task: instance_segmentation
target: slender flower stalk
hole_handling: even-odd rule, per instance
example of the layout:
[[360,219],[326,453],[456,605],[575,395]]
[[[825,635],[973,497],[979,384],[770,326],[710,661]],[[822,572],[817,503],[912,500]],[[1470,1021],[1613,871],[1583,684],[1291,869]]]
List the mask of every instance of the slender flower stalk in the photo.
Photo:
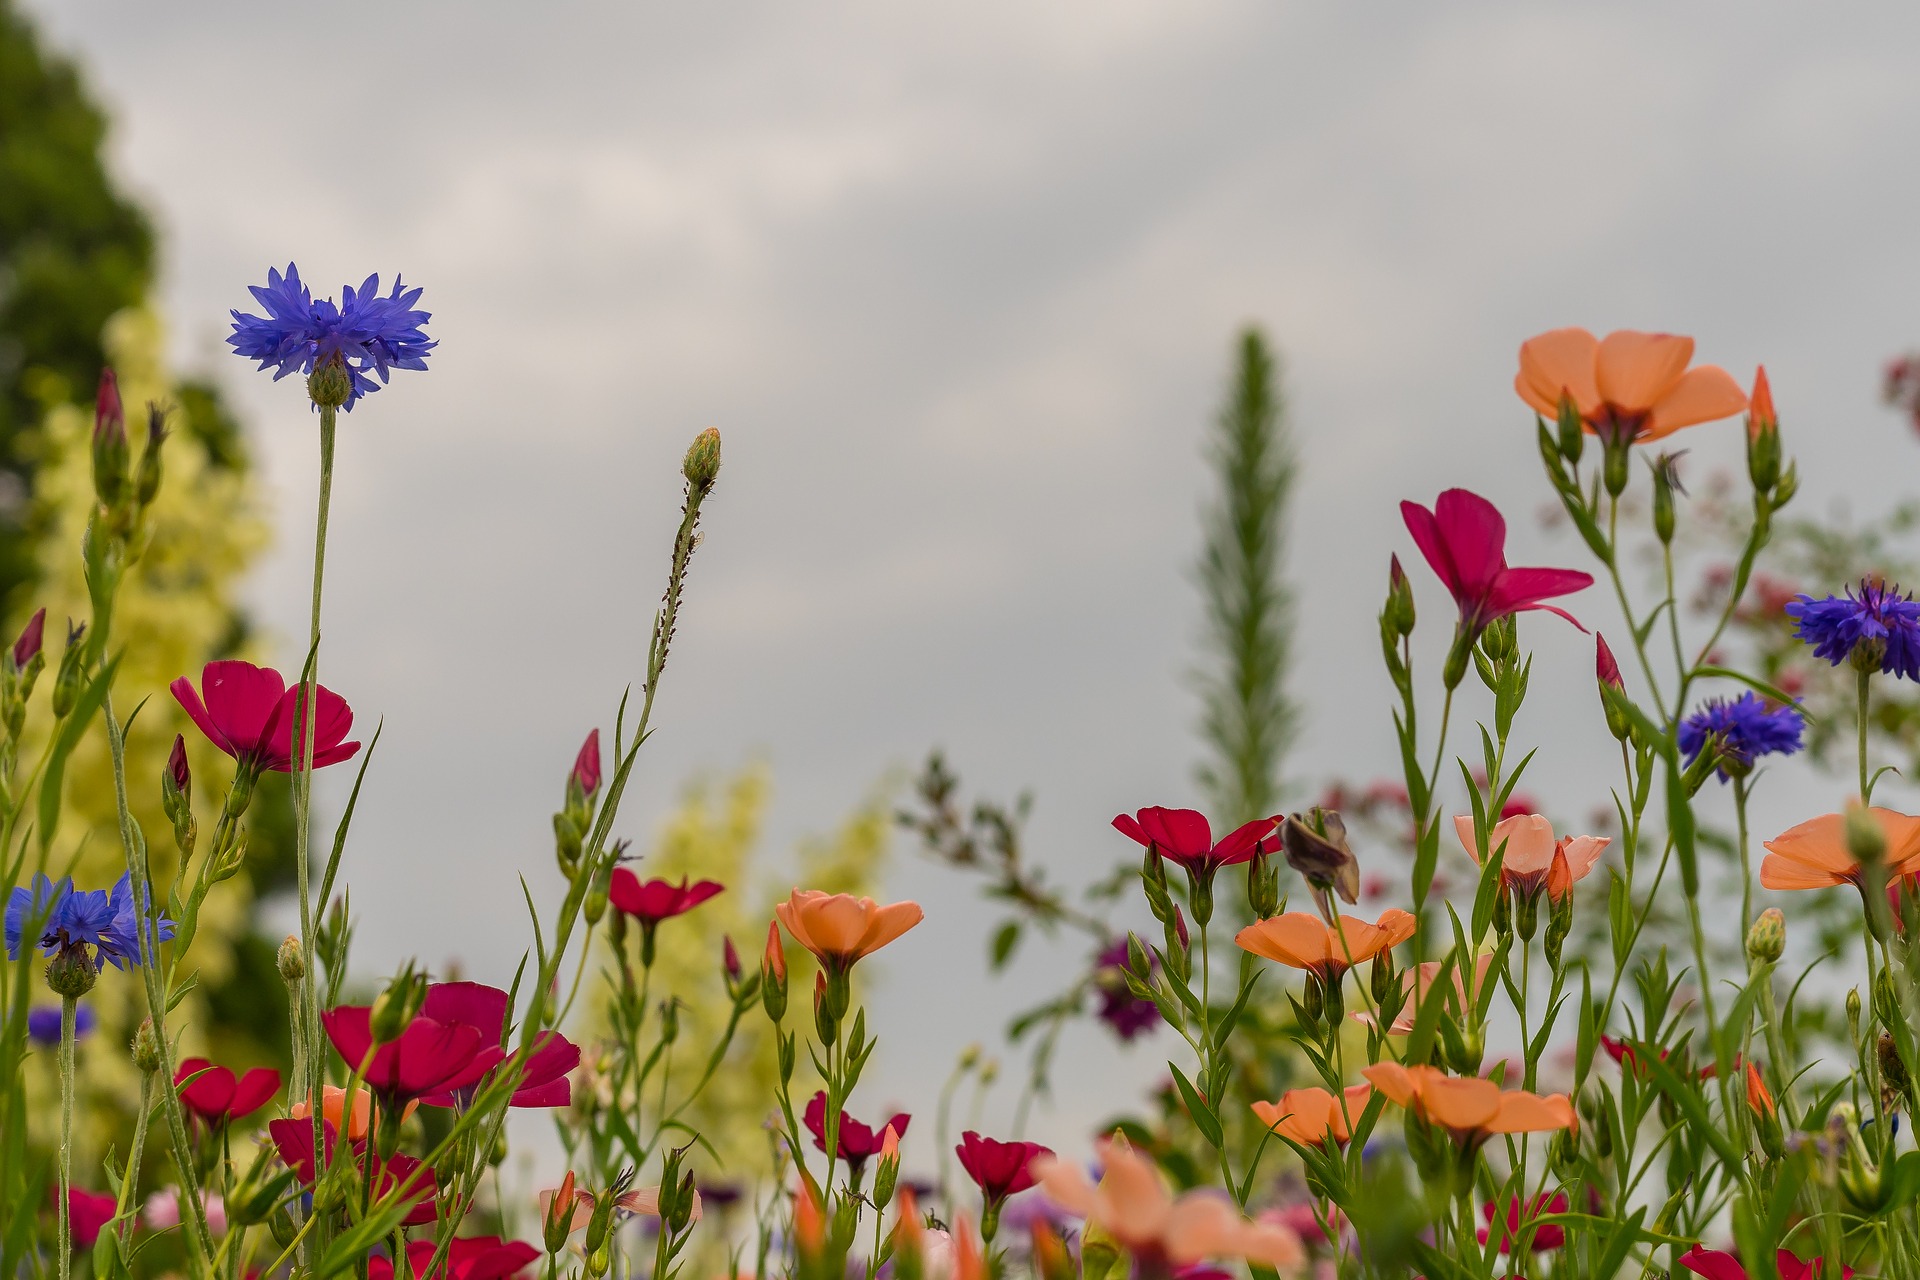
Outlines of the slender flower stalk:
[[70,1216],[72,1137],[75,1064],[74,1060],[76,997],[63,994],[61,1008],[61,1025],[58,1064],[61,1086],[61,1135],[59,1177],[59,1280],[70,1279],[72,1245]]

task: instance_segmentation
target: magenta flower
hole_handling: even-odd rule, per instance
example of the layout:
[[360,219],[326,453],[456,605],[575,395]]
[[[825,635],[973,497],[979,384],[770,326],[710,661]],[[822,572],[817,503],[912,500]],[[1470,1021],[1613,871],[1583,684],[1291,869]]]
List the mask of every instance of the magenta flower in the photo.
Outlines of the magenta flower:
[[716,882],[704,880],[690,884],[684,877],[679,886],[663,879],[655,879],[642,883],[634,872],[626,868],[617,868],[612,874],[609,890],[609,901],[614,907],[639,920],[644,927],[653,927],[663,920],[685,913],[723,891],[723,886]]
[[371,1027],[371,1009],[367,1006],[340,1006],[321,1014],[322,1027],[350,1071],[367,1063],[363,1077],[388,1114],[399,1115],[407,1102],[453,1093],[474,1085],[506,1056],[498,1045],[498,1032],[489,1040],[478,1027],[463,1022],[444,1022],[424,1015],[415,1017],[398,1039],[375,1048]]
[[[855,1120],[843,1109],[840,1114],[837,1136],[837,1156],[856,1170],[863,1166],[866,1160],[879,1153],[883,1145],[885,1129],[891,1128],[897,1140],[904,1138],[911,1116],[898,1112],[877,1128]],[[803,1114],[803,1122],[820,1150],[826,1151],[825,1119],[827,1098],[824,1091],[819,1091],[811,1098]]]
[[1545,608],[1579,627],[1578,620],[1545,600],[1584,589],[1594,583],[1590,574],[1576,570],[1508,567],[1504,556],[1505,524],[1498,510],[1487,500],[1464,489],[1442,491],[1431,511],[1411,501],[1402,501],[1401,510],[1408,529],[1425,558],[1452,595],[1460,611],[1460,628],[1470,642],[1489,624],[1517,612]]
[[962,1142],[954,1148],[961,1166],[980,1189],[988,1205],[997,1205],[1008,1197],[1036,1185],[1031,1166],[1036,1157],[1054,1155],[1052,1149],[1036,1143],[1020,1141],[1001,1141],[983,1137],[970,1129],[962,1134]]
[[1208,881],[1220,867],[1242,864],[1278,845],[1263,848],[1263,841],[1274,833],[1280,817],[1258,819],[1237,828],[1215,844],[1207,817],[1195,810],[1154,807],[1142,809],[1134,815],[1119,814],[1111,824],[1123,834],[1180,866],[1197,878]]
[[578,785],[583,797],[591,798],[597,790],[601,780],[601,761],[598,731],[596,727],[589,734],[578,754],[570,776],[570,781]]
[[[280,673],[238,660],[209,662],[203,670],[200,692],[185,675],[174,680],[169,689],[206,737],[220,750],[253,769],[289,772],[294,768],[296,722],[303,719],[301,687],[289,689]],[[360,749],[358,741],[343,741],[352,727],[352,710],[345,701],[322,685],[317,687],[316,710],[313,718],[314,768],[321,768],[350,758]]]
[[243,1118],[266,1104],[280,1088],[280,1072],[269,1068],[253,1068],[238,1078],[230,1068],[215,1065],[203,1058],[189,1058],[180,1064],[175,1077],[176,1087],[191,1077],[196,1077],[179,1089],[180,1098],[187,1108],[210,1124],[223,1124]]
[[[466,1025],[480,1032],[484,1044],[497,1046],[501,1041],[509,1007],[509,994],[501,989],[473,982],[434,983],[429,989],[421,1009],[422,1016],[444,1025]],[[568,1106],[571,1100],[569,1074],[580,1063],[581,1050],[557,1031],[542,1031],[522,1066],[521,1082],[508,1104],[515,1107],[536,1108]],[[421,1100],[428,1106],[450,1106],[469,1102],[477,1081],[465,1087],[431,1094]]]

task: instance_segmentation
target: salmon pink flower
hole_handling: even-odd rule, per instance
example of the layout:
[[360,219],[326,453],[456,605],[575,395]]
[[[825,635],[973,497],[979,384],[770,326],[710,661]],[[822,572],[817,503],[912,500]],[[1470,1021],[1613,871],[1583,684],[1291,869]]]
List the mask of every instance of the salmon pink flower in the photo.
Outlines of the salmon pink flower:
[[[1564,1193],[1541,1193],[1534,1198],[1530,1209],[1523,1213],[1521,1196],[1511,1197],[1499,1251],[1504,1254],[1512,1254],[1524,1221],[1545,1214],[1566,1213],[1571,1205]],[[1554,1251],[1565,1245],[1565,1230],[1556,1224],[1544,1224],[1534,1229],[1529,1250],[1535,1253]],[[1489,1202],[1483,1205],[1483,1215],[1491,1225],[1500,1211],[1495,1204]],[[1490,1230],[1483,1229],[1478,1232],[1479,1242],[1484,1245],[1490,1239]]]
[[[1861,886],[1862,868],[1848,848],[1843,814],[1833,813],[1810,819],[1764,843],[1768,853],[1759,870],[1762,887],[1778,890],[1814,889],[1849,884]],[[1920,818],[1877,806],[1869,810],[1884,835],[1889,879],[1920,871]]]
[[1329,1136],[1343,1146],[1351,1139],[1351,1123],[1366,1109],[1371,1093],[1371,1085],[1360,1084],[1347,1087],[1338,1099],[1327,1090],[1317,1086],[1287,1090],[1277,1102],[1255,1101],[1250,1107],[1262,1123],[1276,1135],[1306,1146],[1321,1146]]
[[[299,748],[295,740],[296,721],[304,720],[301,687],[288,688],[280,672],[234,659],[206,664],[199,692],[185,675],[172,681],[171,691],[192,720],[217,748],[251,770],[292,771]],[[322,685],[318,686],[312,727],[315,769],[351,758],[360,749],[358,741],[344,741],[352,725],[352,710],[345,701]]]
[[[1501,819],[1488,834],[1488,852],[1503,850],[1500,876],[1502,887],[1528,897],[1537,896],[1555,877],[1556,860],[1565,861],[1564,888],[1588,876],[1610,842],[1610,837],[1570,836],[1556,840],[1550,821],[1539,814],[1527,813]],[[1455,817],[1456,832],[1464,848],[1478,863],[1481,859],[1471,816]]]
[[[905,1136],[911,1116],[898,1112],[877,1129],[855,1120],[842,1109],[839,1119],[836,1156],[845,1161],[856,1171],[863,1166],[866,1160],[879,1153],[885,1140],[884,1133],[890,1129],[897,1139]],[[811,1134],[818,1149],[826,1151],[825,1121],[827,1097],[824,1091],[819,1091],[810,1099],[803,1116],[803,1123]]]
[[1447,1131],[1466,1151],[1478,1150],[1492,1135],[1552,1131],[1578,1127],[1571,1101],[1566,1094],[1539,1095],[1521,1090],[1504,1091],[1493,1081],[1476,1077],[1455,1077],[1429,1065],[1406,1067],[1388,1060],[1368,1067],[1362,1072],[1387,1098],[1429,1124]]
[[[323,1088],[321,1105],[323,1122],[337,1131],[344,1131],[350,1140],[357,1142],[368,1134],[372,1114],[371,1096],[364,1086],[355,1091],[351,1109],[346,1104],[346,1090],[339,1086],[328,1085]],[[305,1099],[291,1102],[288,1115],[294,1120],[307,1120],[311,1114],[309,1103]],[[418,1102],[409,1102],[401,1114],[403,1120],[417,1109]]]
[[1263,841],[1272,836],[1281,817],[1261,818],[1235,829],[1214,843],[1208,819],[1196,810],[1155,807],[1141,809],[1134,815],[1121,814],[1111,824],[1124,835],[1181,867],[1198,880],[1208,883],[1221,867],[1242,864],[1275,846],[1263,846]]
[[210,1125],[219,1125],[243,1118],[266,1104],[279,1089],[282,1080],[277,1070],[255,1067],[238,1078],[232,1070],[201,1058],[188,1058],[180,1064],[175,1077],[176,1087],[191,1078],[198,1076],[179,1090],[181,1102]]
[[1294,968],[1315,974],[1324,984],[1333,985],[1351,968],[1412,937],[1417,921],[1411,913],[1392,907],[1371,924],[1354,917],[1339,915],[1337,930],[1310,913],[1290,912],[1263,920],[1241,929],[1234,940],[1241,949]]
[[1453,597],[1460,612],[1459,633],[1469,646],[1490,623],[1518,612],[1542,608],[1581,626],[1569,613],[1544,601],[1592,586],[1592,576],[1582,571],[1550,568],[1511,568],[1504,555],[1505,523],[1497,509],[1483,497],[1458,487],[1441,493],[1431,511],[1411,501],[1401,502],[1402,519],[1427,561]]
[[1299,1235],[1279,1223],[1247,1221],[1224,1194],[1205,1188],[1172,1197],[1154,1164],[1118,1140],[1103,1144],[1100,1154],[1104,1172],[1097,1186],[1073,1163],[1046,1156],[1036,1161],[1035,1176],[1048,1198],[1103,1230],[1131,1254],[1145,1275],[1174,1270],[1212,1259],[1241,1259],[1287,1272],[1299,1269],[1307,1258]]
[[350,1070],[366,1064],[362,1079],[380,1100],[382,1112],[395,1113],[409,1101],[452,1093],[474,1085],[505,1057],[496,1037],[488,1039],[479,1028],[464,1022],[445,1022],[423,1015],[414,1018],[397,1040],[375,1047],[371,1029],[370,1006],[341,1006],[320,1015],[325,1032]]
[[1038,1157],[1054,1155],[1052,1149],[1036,1143],[1019,1141],[1005,1142],[981,1137],[976,1131],[964,1131],[961,1142],[955,1149],[961,1166],[980,1189],[990,1209],[1010,1196],[1036,1185],[1031,1166]]
[[[421,1007],[421,1016],[444,1026],[464,1025],[479,1031],[484,1046],[499,1046],[504,1036],[510,996],[503,990],[475,982],[432,983]],[[540,1031],[521,1069],[521,1084],[510,1098],[510,1106],[526,1108],[564,1107],[571,1103],[569,1074],[580,1064],[581,1050],[557,1031]],[[477,1080],[462,1088],[455,1087],[422,1097],[428,1106],[463,1106],[470,1103]]]
[[1620,330],[1599,339],[1583,328],[1564,328],[1541,334],[1521,344],[1515,387],[1521,398],[1550,422],[1558,417],[1563,400],[1571,400],[1587,429],[1609,444],[1654,441],[1688,426],[1735,416],[1748,406],[1747,396],[1730,374],[1715,365],[1689,367],[1694,353],[1694,339],[1678,335]]
[[812,953],[830,973],[844,976],[859,959],[889,944],[922,921],[925,912],[912,900],[883,905],[870,898],[795,888],[786,902],[775,905],[776,915],[796,941]]
[[685,913],[723,891],[723,886],[716,882],[704,880],[689,885],[685,877],[677,886],[664,879],[655,879],[642,883],[632,870],[618,867],[612,874],[608,899],[614,907],[639,920],[644,927],[653,927],[663,920]]

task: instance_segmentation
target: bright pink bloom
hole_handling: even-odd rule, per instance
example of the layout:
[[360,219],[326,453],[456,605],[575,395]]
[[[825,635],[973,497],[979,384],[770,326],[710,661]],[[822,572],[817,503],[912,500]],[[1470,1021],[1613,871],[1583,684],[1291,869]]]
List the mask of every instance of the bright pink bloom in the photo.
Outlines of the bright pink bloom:
[[584,796],[591,797],[598,789],[601,779],[601,761],[598,731],[596,727],[589,734],[578,754],[570,777],[573,782],[578,784]]
[[454,1092],[474,1085],[505,1057],[496,1036],[489,1040],[479,1028],[463,1022],[443,1022],[423,1015],[415,1018],[398,1039],[374,1049],[370,1025],[370,1006],[342,1006],[321,1014],[324,1030],[350,1070],[372,1057],[363,1077],[389,1114],[399,1114],[407,1101]]
[[43,606],[32,616],[13,646],[12,654],[15,670],[23,669],[42,649],[46,611]]
[[[520,1272],[540,1257],[540,1250],[529,1244],[517,1241],[504,1241],[497,1237],[456,1237],[451,1244],[443,1267],[428,1276],[427,1269],[437,1248],[433,1240],[419,1240],[408,1243],[407,1252],[411,1273],[420,1280],[503,1280]],[[367,1259],[369,1280],[391,1280],[394,1270],[391,1259],[372,1255]]]
[[[1565,1232],[1559,1225],[1549,1224],[1534,1228],[1529,1249],[1536,1253],[1560,1249],[1565,1243]],[[1513,1251],[1514,1236],[1520,1232],[1523,1219],[1521,1198],[1516,1196],[1511,1199],[1499,1251],[1505,1255]],[[1546,1214],[1567,1213],[1570,1202],[1564,1194],[1556,1193],[1550,1196],[1543,1192],[1534,1198],[1531,1209],[1524,1217],[1530,1219]],[[1491,1225],[1498,1214],[1497,1206],[1490,1202],[1483,1205],[1483,1215]],[[1479,1243],[1486,1244],[1490,1231],[1483,1228],[1478,1233]]]
[[[911,1116],[900,1112],[875,1129],[854,1119],[843,1109],[839,1119],[837,1157],[856,1167],[881,1150],[885,1130],[891,1127],[897,1140],[905,1137]],[[820,1150],[825,1151],[825,1125],[826,1093],[820,1090],[809,1102],[803,1116],[803,1122]]]
[[1036,1143],[1020,1141],[1006,1142],[981,1137],[976,1131],[965,1131],[955,1150],[961,1165],[980,1189],[987,1203],[993,1205],[1036,1184],[1030,1167],[1036,1157],[1055,1155],[1052,1149]]
[[[1748,1280],[1748,1276],[1736,1253],[1706,1250],[1696,1244],[1678,1260],[1681,1266],[1708,1280]],[[1823,1259],[1802,1260],[1790,1250],[1780,1249],[1775,1257],[1779,1280],[1814,1280],[1825,1271]],[[1842,1280],[1850,1280],[1854,1269],[1842,1265]]]
[[[433,1170],[411,1156],[397,1152],[383,1163],[376,1152],[369,1158],[366,1141],[352,1143],[352,1155],[355,1165],[364,1169],[367,1159],[372,1160],[374,1196],[383,1197],[405,1184],[409,1200],[416,1201],[401,1225],[418,1226],[434,1221],[437,1214],[437,1184]],[[294,1170],[302,1186],[311,1187],[317,1175],[312,1123],[308,1118],[272,1120],[267,1130],[283,1163]],[[327,1164],[330,1168],[336,1159],[336,1132],[330,1124],[322,1124]]]
[[[279,672],[233,659],[206,664],[198,693],[185,675],[174,680],[169,689],[207,738],[225,754],[260,769],[289,773],[294,766],[296,721],[302,719],[300,687],[289,689]],[[352,710],[345,701],[322,685],[317,687],[317,709],[312,721],[315,769],[351,758],[359,749],[358,741],[343,741],[352,727]]]
[[190,1058],[181,1063],[175,1078],[175,1086],[197,1074],[197,1078],[180,1090],[180,1101],[210,1124],[220,1124],[243,1118],[266,1104],[280,1088],[281,1078],[277,1071],[269,1068],[253,1068],[237,1079],[232,1069],[214,1065],[205,1058]]
[[111,1195],[90,1193],[78,1188],[70,1188],[68,1194],[68,1214],[73,1247],[80,1249],[90,1248],[96,1241],[101,1231],[114,1217],[117,1210],[117,1200]]
[[[480,1031],[483,1045],[500,1045],[508,1012],[509,994],[503,990],[475,982],[435,983],[429,989],[421,1010],[422,1016],[445,1025],[465,1025]],[[568,1106],[571,1099],[569,1073],[580,1064],[581,1050],[557,1031],[543,1031],[536,1036],[533,1048],[522,1067],[521,1085],[511,1097],[510,1106],[529,1108]],[[451,1089],[426,1096],[421,1101],[431,1106],[451,1106],[471,1099],[455,1096],[474,1087],[470,1084],[465,1091]]]
[[1157,807],[1144,808],[1133,815],[1120,814],[1113,821],[1114,828],[1143,846],[1148,847],[1197,876],[1209,879],[1220,867],[1245,863],[1261,852],[1271,852],[1278,844],[1263,847],[1263,842],[1275,833],[1280,817],[1258,819],[1241,826],[1214,843],[1209,822],[1200,811]]
[[1505,523],[1493,504],[1470,491],[1456,488],[1441,492],[1433,510],[1405,500],[1400,507],[1408,529],[1426,559],[1452,595],[1460,611],[1461,627],[1468,635],[1477,636],[1489,623],[1518,612],[1543,608],[1581,626],[1570,614],[1543,601],[1584,589],[1594,582],[1590,574],[1576,570],[1508,567],[1504,556]]
[[685,877],[678,886],[663,879],[654,879],[644,883],[628,868],[617,868],[612,875],[609,891],[609,901],[616,908],[650,926],[657,925],[660,921],[686,912],[723,891],[719,883],[705,880],[689,885]]

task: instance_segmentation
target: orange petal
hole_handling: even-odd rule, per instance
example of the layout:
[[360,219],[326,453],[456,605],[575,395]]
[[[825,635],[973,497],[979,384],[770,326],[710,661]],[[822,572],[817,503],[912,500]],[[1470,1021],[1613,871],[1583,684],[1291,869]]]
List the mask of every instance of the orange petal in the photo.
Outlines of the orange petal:
[[1658,439],[1684,427],[1734,416],[1746,409],[1748,404],[1746,395],[1730,375],[1717,366],[1703,365],[1689,370],[1654,406],[1642,435],[1643,439]]
[[1776,853],[1769,853],[1762,861],[1759,876],[1762,887],[1774,890],[1801,890],[1831,887],[1848,883],[1847,878],[1806,864]]
[[1049,1199],[1075,1215],[1085,1218],[1092,1214],[1098,1199],[1096,1189],[1086,1175],[1076,1164],[1050,1156],[1040,1156],[1032,1162],[1031,1169],[1036,1181],[1042,1188]]
[[1565,854],[1571,881],[1576,882],[1586,877],[1591,871],[1610,843],[1610,837],[1576,836],[1566,838],[1560,842],[1559,848]]
[[1411,938],[1417,928],[1417,918],[1409,912],[1396,908],[1389,908],[1380,915],[1375,926],[1388,936],[1387,947],[1397,946]]
[[1825,871],[1831,878],[1825,883],[1841,883],[1859,870],[1857,864],[1847,848],[1843,816],[1837,813],[1824,815],[1802,822],[1763,844],[1770,853],[1808,871]]
[[1404,1108],[1411,1107],[1418,1095],[1418,1086],[1408,1069],[1395,1062],[1384,1061],[1365,1068],[1361,1073],[1391,1101]]
[[1200,1192],[1184,1195],[1170,1208],[1160,1242],[1169,1260],[1180,1266],[1235,1254],[1246,1223],[1230,1203],[1218,1195]]
[[1333,955],[1330,930],[1316,917],[1305,912],[1290,912],[1260,921],[1241,930],[1234,939],[1242,949],[1289,966],[1303,969],[1326,963]]
[[[1621,330],[1608,334],[1598,345],[1596,380],[1601,399],[1627,413],[1648,412],[1679,383],[1693,355],[1694,340],[1678,335]],[[1735,389],[1744,406],[1744,394]]]
[[1556,843],[1550,820],[1538,814],[1520,814],[1499,821],[1489,834],[1489,852],[1500,850],[1504,842],[1502,869],[1510,875],[1534,875],[1546,872],[1550,867]]
[[918,902],[906,901],[878,907],[872,912],[860,943],[859,954],[864,956],[887,945],[924,920],[924,913]]
[[1574,1128],[1577,1122],[1570,1100],[1564,1093],[1542,1096],[1522,1091],[1500,1093],[1495,1116],[1480,1126],[1493,1133],[1539,1132]]
[[1431,1121],[1452,1129],[1476,1129],[1486,1127],[1500,1112],[1502,1095],[1499,1086],[1483,1078],[1439,1076],[1424,1082],[1420,1092],[1421,1109]]
[[1525,341],[1520,348],[1520,368],[1514,385],[1521,398],[1549,421],[1556,419],[1562,397],[1570,395],[1584,417],[1599,409],[1600,398],[1595,379],[1598,344],[1592,333],[1580,328],[1565,328],[1547,332]]

